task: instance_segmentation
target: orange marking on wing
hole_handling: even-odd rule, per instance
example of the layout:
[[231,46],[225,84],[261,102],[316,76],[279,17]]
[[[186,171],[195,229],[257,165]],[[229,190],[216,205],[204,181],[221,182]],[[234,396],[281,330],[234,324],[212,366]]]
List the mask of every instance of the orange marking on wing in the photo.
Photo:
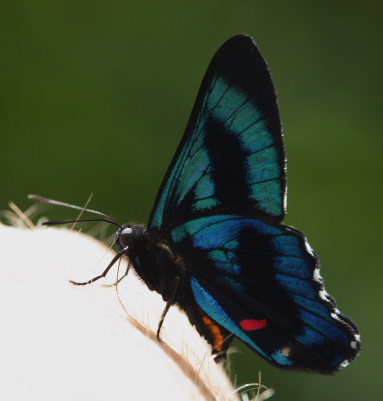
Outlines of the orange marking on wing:
[[203,321],[210,329],[213,335],[214,339],[214,348],[219,352],[223,351],[224,337],[219,326],[211,319],[207,316],[203,316]]

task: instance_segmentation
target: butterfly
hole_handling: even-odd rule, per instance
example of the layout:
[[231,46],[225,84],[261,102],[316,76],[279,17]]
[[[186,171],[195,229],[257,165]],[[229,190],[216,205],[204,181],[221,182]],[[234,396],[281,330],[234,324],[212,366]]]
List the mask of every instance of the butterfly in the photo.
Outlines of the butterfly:
[[233,337],[238,338],[270,363],[281,368],[311,371],[327,374],[333,373],[349,364],[360,351],[360,337],[356,325],[336,308],[335,300],[326,292],[319,268],[319,260],[301,232],[282,223],[286,206],[286,159],[276,94],[268,67],[253,39],[245,35],[237,35],[225,43],[217,52],[209,65],[184,134],[160,188],[146,228],[141,225],[124,225],[117,230],[116,241],[120,250],[103,274],[82,284],[88,284],[104,276],[112,265],[122,256],[126,255],[135,270],[150,289],[159,293],[166,303],[158,328],[158,337],[167,312],[172,305],[178,305],[203,337],[211,344],[213,355],[224,357]]

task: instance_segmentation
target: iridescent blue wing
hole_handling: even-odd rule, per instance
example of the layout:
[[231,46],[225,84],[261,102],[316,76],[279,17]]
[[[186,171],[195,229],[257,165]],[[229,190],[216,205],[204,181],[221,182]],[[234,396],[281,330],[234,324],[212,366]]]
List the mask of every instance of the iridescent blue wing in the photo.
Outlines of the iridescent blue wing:
[[260,220],[236,215],[217,215],[191,220],[172,230],[170,239],[190,269],[191,274],[190,283],[193,295],[198,305],[210,318],[258,352],[264,358],[280,367],[313,371],[324,373],[331,373],[347,365],[357,354],[360,348],[359,335],[356,326],[336,308],[335,301],[325,290],[319,271],[319,261],[307,242],[303,234],[293,228],[281,225],[272,225]]
[[161,186],[149,222],[149,228],[164,231],[175,225],[188,220],[209,214],[226,213],[238,213],[262,218],[270,222],[280,222],[284,215],[285,186],[285,160],[281,129],[275,92],[268,68],[256,45],[250,37],[239,35],[230,40],[217,52],[208,69],[200,89],[193,111],[182,140]]

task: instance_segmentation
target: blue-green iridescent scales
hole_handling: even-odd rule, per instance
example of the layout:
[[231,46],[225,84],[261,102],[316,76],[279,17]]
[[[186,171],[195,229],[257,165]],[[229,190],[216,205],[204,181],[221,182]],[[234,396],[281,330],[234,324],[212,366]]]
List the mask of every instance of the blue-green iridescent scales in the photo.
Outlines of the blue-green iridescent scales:
[[[255,272],[258,266],[257,251],[253,255],[253,266],[245,266],[240,262],[241,244],[236,238],[241,238],[241,232],[249,228],[254,236],[261,235],[267,238],[273,252],[271,268],[275,271],[275,279],[287,290],[299,309],[302,320],[302,334],[296,336],[294,340],[311,346],[324,344],[329,338],[338,339],[340,347],[347,342],[348,336],[341,327],[332,325],[333,318],[329,312],[329,308],[323,305],[318,294],[318,283],[312,280],[312,264],[316,260],[309,257],[311,252],[306,242],[292,231],[272,226],[259,220],[230,215],[215,215],[190,221],[172,230],[171,235],[173,243],[180,243],[187,237],[192,238],[194,248],[205,250],[208,258],[219,273],[212,272],[223,284],[256,298],[257,294],[245,285],[252,277],[249,273]],[[222,325],[262,354],[264,353],[249,335],[240,329],[239,325],[234,323],[225,312],[225,302],[221,302],[221,307],[217,308],[214,298],[208,290],[204,290],[198,280],[193,277],[191,286],[197,297],[210,312],[210,316],[220,321]],[[279,349],[273,353],[263,356],[277,363],[290,366],[292,362],[286,357],[282,358]],[[332,362],[335,367],[339,364],[338,356],[334,355]]]
[[[222,200],[215,198],[215,183],[211,175],[211,160],[205,145],[207,122],[209,118],[219,121],[222,127],[237,137],[243,152],[243,160],[247,166],[245,179],[251,191],[251,198],[255,205],[266,212],[276,216],[282,214],[284,189],[280,181],[282,165],[281,156],[277,148],[273,146],[275,139],[272,134],[267,128],[261,112],[242,90],[234,85],[229,85],[223,77],[217,77],[212,81],[210,91],[205,98],[198,116],[194,132],[189,137],[178,157],[164,188],[156,210],[151,221],[151,227],[159,228],[162,224],[165,209],[170,207],[179,208],[186,195],[193,194],[192,208],[194,212],[212,209],[220,206]],[[234,164],[229,166],[221,166],[220,171],[224,178],[225,169],[235,168]],[[231,149],[225,149],[223,144],[223,152]]]

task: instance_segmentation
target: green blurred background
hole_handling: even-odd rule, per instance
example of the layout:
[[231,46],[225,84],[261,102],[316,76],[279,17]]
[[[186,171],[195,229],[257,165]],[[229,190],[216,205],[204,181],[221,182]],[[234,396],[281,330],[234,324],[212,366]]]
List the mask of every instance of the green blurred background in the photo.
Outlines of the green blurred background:
[[[341,309],[359,324],[362,334],[362,354],[349,368],[331,377],[284,372],[269,366],[239,344],[240,353],[233,356],[232,365],[238,384],[257,381],[260,370],[265,384],[276,389],[275,400],[375,400],[380,392],[379,361],[382,357],[383,325],[380,313],[382,276],[380,235],[382,195],[381,175],[382,59],[383,7],[380,1],[269,1],[223,0],[188,2],[172,1],[44,1],[14,0],[0,5],[1,77],[0,106],[0,164],[1,180],[0,209],[5,209],[10,199],[24,210],[32,203],[25,198],[28,193],[35,193],[82,205],[92,191],[96,194],[90,206],[114,215],[119,222],[146,222],[156,192],[185,127],[201,80],[209,61],[219,46],[235,33],[248,33],[255,38],[270,66],[278,93],[287,146],[289,183],[289,207],[286,222],[303,230],[320,256],[328,291],[335,295]],[[74,213],[58,208],[49,208],[51,218],[71,218]]]

